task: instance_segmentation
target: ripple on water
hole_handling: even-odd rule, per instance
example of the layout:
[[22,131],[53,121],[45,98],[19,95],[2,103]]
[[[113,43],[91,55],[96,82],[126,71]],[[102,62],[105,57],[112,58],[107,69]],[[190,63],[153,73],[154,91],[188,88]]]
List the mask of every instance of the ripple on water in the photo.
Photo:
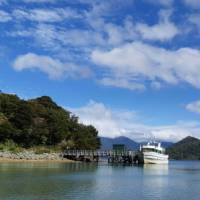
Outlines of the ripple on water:
[[199,199],[200,193],[200,162],[170,162],[169,166],[147,165],[142,167],[132,166],[115,166],[73,163],[66,164],[62,163],[0,163],[0,199],[7,200],[73,200],[112,200],[134,199],[155,200],[159,199],[166,200],[174,200],[178,199],[185,200],[194,200]]

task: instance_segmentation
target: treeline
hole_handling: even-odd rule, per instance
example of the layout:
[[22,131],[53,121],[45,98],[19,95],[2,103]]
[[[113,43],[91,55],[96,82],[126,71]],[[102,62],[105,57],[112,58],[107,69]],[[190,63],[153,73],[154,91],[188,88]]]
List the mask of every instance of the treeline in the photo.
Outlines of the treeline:
[[65,110],[54,102],[53,102],[51,98],[47,96],[44,96],[26,101],[21,99],[17,96],[8,94],[0,93],[0,144],[10,140],[19,145],[26,148],[39,145],[43,145],[52,146],[59,145],[63,148],[78,149],[96,149],[100,147],[100,141],[98,137],[98,131],[91,125],[87,126],[78,122],[78,117]]

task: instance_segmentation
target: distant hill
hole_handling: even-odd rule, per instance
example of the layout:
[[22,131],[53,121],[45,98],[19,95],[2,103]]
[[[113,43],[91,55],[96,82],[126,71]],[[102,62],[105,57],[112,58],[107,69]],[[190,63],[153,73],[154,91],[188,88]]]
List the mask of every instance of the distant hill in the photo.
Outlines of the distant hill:
[[172,146],[173,145],[175,144],[172,142],[163,142],[165,141],[161,142],[161,146],[165,148],[168,148]]
[[[114,143],[115,144],[125,144],[128,149],[131,150],[138,150],[140,146],[140,144],[146,144],[146,142],[139,143],[127,137],[121,136],[119,137],[114,138],[104,137],[100,137],[101,143],[101,149],[104,150],[108,150],[112,149]],[[161,142],[162,146],[165,148],[167,148],[173,145],[175,143],[169,142]]]
[[125,144],[128,149],[130,150],[134,150],[139,149],[140,144],[134,141],[127,137],[121,136],[122,137],[110,138],[106,137],[102,137],[100,138],[101,142],[101,149],[104,150],[108,150],[112,149],[113,144]]
[[189,136],[176,143],[167,149],[167,153],[169,154],[170,159],[183,160],[200,160],[200,140],[196,138]]
[[[161,142],[162,147],[166,148],[167,152],[167,154],[169,154],[170,159],[181,160],[200,160],[200,140],[196,138],[189,136],[176,143],[168,142],[164,142],[166,141]],[[139,149],[140,143],[138,143],[133,140],[129,139],[131,138],[121,136],[121,137],[112,138],[104,137],[100,137],[101,143],[101,149],[103,150],[107,150],[112,149],[113,144],[125,144],[127,148],[131,150],[135,150]],[[145,144],[145,142],[143,142],[140,144]]]

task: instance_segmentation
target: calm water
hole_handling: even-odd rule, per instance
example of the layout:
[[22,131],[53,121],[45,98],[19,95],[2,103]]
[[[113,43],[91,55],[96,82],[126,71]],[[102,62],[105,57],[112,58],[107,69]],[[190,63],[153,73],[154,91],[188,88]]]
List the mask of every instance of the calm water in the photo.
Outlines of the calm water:
[[200,199],[200,162],[171,162],[168,167],[166,166],[150,165],[142,167],[126,166],[115,166],[87,164],[67,164],[59,163],[55,164],[35,163],[0,163],[0,199],[3,200],[77,200],[113,200],[134,199],[155,200],[159,199],[166,200],[196,200]]

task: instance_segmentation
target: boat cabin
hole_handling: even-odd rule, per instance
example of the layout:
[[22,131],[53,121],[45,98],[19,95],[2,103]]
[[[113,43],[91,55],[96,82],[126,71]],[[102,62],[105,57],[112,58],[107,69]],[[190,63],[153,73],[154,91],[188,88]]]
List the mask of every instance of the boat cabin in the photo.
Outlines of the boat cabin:
[[142,152],[154,152],[162,154],[165,153],[165,149],[161,147],[161,144],[159,143],[147,143],[147,145],[143,145],[141,149]]

